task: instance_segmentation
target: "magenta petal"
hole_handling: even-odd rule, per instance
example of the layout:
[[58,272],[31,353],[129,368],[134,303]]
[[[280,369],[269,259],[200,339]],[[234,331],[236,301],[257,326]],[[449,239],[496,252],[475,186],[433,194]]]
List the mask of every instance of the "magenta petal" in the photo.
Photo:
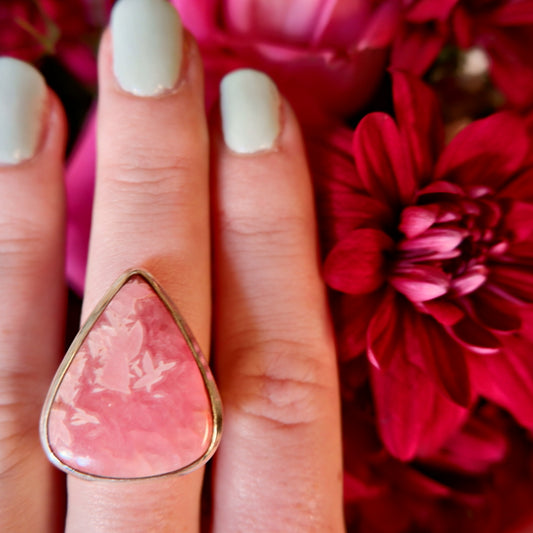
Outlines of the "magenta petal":
[[485,39],[485,47],[491,59],[491,77],[494,84],[501,90],[512,105],[517,108],[529,108],[533,101],[533,70],[529,51],[533,45],[533,34],[530,26],[525,25],[521,27],[505,28],[491,28],[491,34],[490,39]]
[[395,291],[389,287],[379,306],[375,311],[373,317],[369,323],[366,337],[367,339],[367,354],[371,363],[378,368],[382,369],[386,369],[392,360],[398,357],[402,357],[404,348],[403,343],[404,325],[402,309],[408,304],[401,301]]
[[[506,224],[513,234],[513,240],[515,243],[526,242],[531,250],[533,250],[533,200],[529,203],[522,201],[513,201],[506,215]],[[533,189],[533,182],[530,182],[529,186]],[[532,179],[533,175],[529,177]]]
[[515,298],[527,303],[533,303],[533,269],[528,265],[509,265],[500,263],[498,264],[492,264],[490,271],[491,275],[490,279],[493,284]]
[[416,454],[424,427],[431,416],[435,391],[434,385],[418,367],[397,357],[395,366],[384,371],[373,368],[372,373],[372,386],[375,404],[378,427],[381,437],[388,451],[394,456],[403,461],[412,460]]
[[66,276],[69,283],[79,295],[83,295],[90,232],[95,179],[96,151],[96,112],[92,110],[76,145],[68,161],[66,168],[67,219],[66,246]]
[[352,188],[342,185],[333,185],[329,176],[330,184],[324,184],[324,189],[318,199],[324,231],[328,231],[328,239],[333,243],[341,241],[352,231],[359,228],[372,228],[377,230],[391,226],[391,211],[389,207],[377,200],[366,195],[355,193]]
[[493,357],[470,357],[470,362],[472,378],[479,393],[503,407],[511,412],[518,422],[533,431],[533,359],[531,355],[533,351],[533,345],[522,338],[509,337],[506,341],[506,345],[503,351]]
[[529,141],[523,121],[513,114],[505,112],[499,112],[484,119],[473,122],[456,135],[444,150],[437,164],[435,172],[437,180],[449,178],[463,186],[474,185],[481,185],[497,189],[504,185],[519,168],[529,150]]
[[429,373],[438,384],[442,386],[442,390],[454,403],[467,408],[471,401],[471,389],[468,369],[463,348],[451,338],[441,325],[431,318],[418,316],[417,325],[417,336],[416,341],[412,343],[411,349],[419,349]]
[[501,297],[486,286],[470,295],[469,300],[472,306],[474,314],[479,321],[489,329],[493,331],[511,332],[519,330],[521,325],[521,319],[519,315],[519,311],[516,304]]
[[524,202],[533,202],[533,167],[530,167],[523,169],[510,181],[505,184],[500,191],[500,193],[503,197],[516,198],[521,200]]
[[488,269],[483,265],[476,265],[469,269],[463,274],[454,278],[451,287],[454,293],[459,296],[463,296],[474,292],[486,282],[488,274]]
[[524,0],[526,1],[509,1],[504,3],[492,12],[490,17],[495,24],[499,26],[523,26],[533,24],[533,3],[530,1]]
[[216,25],[218,12],[219,8],[218,4],[218,0],[196,0],[192,2],[188,0],[171,0],[171,3],[176,7],[185,26],[198,40],[208,39],[212,39],[217,30]]
[[393,274],[389,276],[388,280],[391,285],[413,302],[422,302],[436,298],[447,293],[450,283],[449,277],[438,267],[413,265],[408,268],[400,270],[395,270]]
[[[459,471],[469,474],[484,474],[490,466],[503,460],[508,450],[508,442],[500,427],[493,427],[494,421],[491,417],[487,420],[472,417],[449,440],[442,449],[437,451],[435,455],[424,460],[424,464],[428,464],[440,471]],[[488,409],[494,408],[491,404]]]
[[436,394],[435,396],[432,417],[432,421],[429,425],[428,430],[423,433],[419,445],[417,461],[420,456],[425,456],[435,454],[446,448],[447,443],[457,435],[469,414],[470,410],[462,407],[450,401],[447,396]]
[[419,236],[401,241],[397,246],[397,250],[404,252],[417,254],[425,252],[432,252],[445,253],[450,252],[456,249],[467,235],[466,231],[459,229],[437,228],[430,228]]
[[367,349],[367,335],[368,325],[370,321],[381,301],[381,294],[379,292],[363,295],[356,295],[338,294],[332,295],[332,307],[335,311],[334,316],[336,324],[339,358],[343,362],[353,359],[365,353]]
[[429,301],[418,304],[423,311],[433,317],[441,324],[445,326],[453,325],[463,318],[464,312],[456,303],[445,299],[437,299]]
[[385,261],[384,252],[391,249],[393,245],[393,240],[380,230],[368,229],[359,229],[353,231],[342,241],[333,248],[326,259],[324,267],[324,276],[327,284],[334,289],[350,294],[367,294],[379,288],[385,281]]
[[412,162],[414,172],[418,185],[422,185],[428,182],[432,174],[434,165],[443,147],[444,137],[440,108],[436,96],[427,86],[414,76],[400,72],[392,72],[394,104],[396,117],[401,135],[406,139]]
[[412,238],[419,235],[432,226],[437,219],[437,216],[439,212],[439,206],[435,205],[430,205],[426,206],[409,206],[402,211],[401,218],[398,228],[401,232],[405,234],[407,238]]
[[370,195],[391,206],[410,203],[413,199],[416,189],[416,182],[410,167],[409,160],[396,124],[390,116],[383,113],[371,113],[362,119],[355,132],[353,142],[354,154],[357,171],[363,185]]
[[407,10],[406,18],[411,22],[424,23],[436,19],[441,20],[445,20],[449,17],[452,10],[459,0],[442,0],[438,1],[432,0],[419,0],[416,2],[412,2],[410,7]]
[[449,195],[454,196],[463,197],[465,194],[462,188],[455,184],[448,181],[442,180],[438,180],[430,183],[428,185],[418,192],[418,198],[423,198],[424,196],[440,194],[438,195]]
[[[440,393],[433,382],[419,366],[410,361],[407,354],[408,346],[399,342],[404,350],[403,356],[395,358],[387,370],[383,371],[372,367],[372,382],[373,394],[377,412],[376,416],[380,435],[388,451],[394,456],[403,461],[413,460],[422,445],[425,449],[438,449],[457,428],[453,420],[464,416],[464,409],[453,403]],[[436,416],[445,408],[451,411],[450,416],[444,417]],[[412,331],[411,337],[417,333]]]
[[422,76],[428,69],[438,56],[444,45],[448,37],[449,31],[447,25],[443,24],[431,25],[427,26],[422,24],[410,24],[406,22],[403,27],[398,33],[393,45],[391,57],[391,66],[395,69],[410,72],[418,76]]
[[[368,355],[371,362],[379,369],[387,369],[395,359],[403,357],[404,352],[408,353],[411,361],[421,362],[435,382],[441,386],[443,391],[454,402],[462,406],[468,406],[471,399],[470,383],[463,348],[455,342],[437,322],[431,318],[412,311],[410,304],[405,303],[396,296],[393,291],[389,291],[377,310],[368,327]],[[411,330],[414,334],[408,335]]]
[[500,342],[497,337],[484,327],[480,325],[467,315],[464,315],[463,319],[452,325],[449,329],[450,334],[454,336],[456,340],[470,350],[478,354],[484,354],[491,355],[496,353],[500,350],[501,346]]
[[397,31],[398,26],[400,22],[400,6],[397,0],[384,2],[375,9],[363,32],[360,36],[357,45],[357,50],[371,49],[389,47]]

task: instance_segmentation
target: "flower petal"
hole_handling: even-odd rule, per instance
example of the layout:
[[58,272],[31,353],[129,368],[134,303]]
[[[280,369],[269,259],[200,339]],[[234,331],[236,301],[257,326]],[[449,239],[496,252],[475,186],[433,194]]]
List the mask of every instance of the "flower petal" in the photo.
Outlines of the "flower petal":
[[485,38],[483,43],[491,61],[491,77],[494,84],[499,88],[514,107],[523,109],[530,107],[533,101],[533,76],[531,60],[529,51],[533,45],[533,38],[531,26],[523,26],[510,29],[504,28],[500,29],[493,27],[490,31],[490,38]]
[[367,348],[367,331],[369,323],[382,298],[381,292],[361,295],[333,294],[331,304],[334,311],[334,316],[337,334],[339,357],[340,361],[347,361],[365,353]]
[[440,108],[435,93],[415,76],[401,72],[392,72],[395,115],[402,138],[406,140],[418,186],[426,184],[431,178],[435,162],[443,148],[444,134]]
[[455,302],[446,300],[447,299],[442,298],[419,303],[418,305],[421,310],[430,315],[442,325],[447,326],[453,325],[463,318],[464,312]]
[[375,199],[363,194],[359,194],[345,187],[331,187],[330,191],[319,199],[322,225],[330,231],[330,240],[337,242],[344,239],[349,233],[355,229],[363,228],[384,229],[390,226],[391,211],[386,205]]
[[514,178],[506,183],[500,190],[500,195],[503,197],[519,199],[525,202],[533,202],[533,167],[529,166],[518,172]]
[[468,234],[465,230],[458,228],[437,228],[429,229],[420,235],[410,239],[405,239],[398,243],[397,250],[407,253],[410,258],[410,254],[417,255],[434,252],[443,253],[454,251]]
[[424,460],[424,465],[429,465],[442,471],[457,471],[469,474],[483,474],[492,465],[503,460],[508,450],[508,444],[507,440],[499,427],[494,427],[494,420],[490,419],[475,418],[475,413],[464,425],[445,445],[437,454]]
[[497,337],[484,327],[480,325],[467,315],[465,314],[462,319],[451,326],[448,331],[456,340],[468,349],[478,354],[495,354],[500,350],[501,345]]
[[391,57],[391,64],[392,68],[410,72],[418,76],[422,76],[428,69],[438,56],[448,38],[449,32],[448,26],[443,23],[438,23],[429,25],[417,24],[410,24],[406,22],[399,31],[393,45]]
[[533,431],[533,359],[531,355],[533,351],[533,345],[522,338],[516,338],[511,336],[506,339],[506,344],[501,353],[491,357],[481,357],[471,356],[469,360],[473,381],[479,393],[510,411],[519,423]]
[[474,121],[457,134],[444,150],[439,160],[435,171],[436,179],[444,179],[449,178],[463,186],[472,185],[483,185],[497,190],[506,183],[519,168],[529,150],[529,141],[523,121],[513,114],[506,112],[500,112],[481,120]]
[[96,113],[92,110],[73,150],[66,167],[67,219],[66,246],[66,276],[69,283],[79,296],[83,294],[88,252],[92,207],[95,182],[96,142]]
[[404,323],[402,310],[407,303],[400,301],[398,296],[393,289],[389,288],[375,312],[369,324],[366,336],[367,342],[367,354],[370,361],[375,367],[382,369],[386,369],[393,360],[398,357],[402,357],[404,349],[404,341],[403,337],[404,329]]
[[519,314],[519,310],[516,304],[501,297],[490,289],[491,288],[486,286],[469,295],[469,299],[476,317],[482,324],[492,331],[511,332],[519,330],[522,322]]
[[342,241],[335,246],[327,256],[324,266],[324,275],[326,283],[334,289],[350,294],[365,294],[373,292],[385,282],[385,268],[386,264],[384,252],[391,250],[394,244],[391,238],[381,231],[373,229],[358,229],[353,231]]
[[491,282],[507,293],[523,302],[529,303],[533,303],[533,270],[530,265],[526,266],[515,264],[506,264],[501,263],[497,264],[492,264],[490,268],[490,278]]
[[396,0],[384,2],[375,8],[370,19],[366,24],[366,28],[360,36],[357,45],[357,50],[361,50],[386,47],[389,47],[397,31],[398,26],[400,22],[400,2]]
[[396,269],[393,274],[389,276],[388,281],[396,290],[404,295],[413,302],[422,302],[436,298],[447,293],[450,285],[449,277],[438,267],[422,265],[413,265],[400,270]]
[[455,184],[444,180],[440,180],[429,183],[428,185],[418,192],[418,198],[428,202],[435,195],[437,200],[442,201],[442,195],[448,195],[452,200],[456,200],[457,196],[461,197],[465,194],[462,188]]
[[502,3],[498,8],[493,10],[489,19],[493,23],[499,26],[521,26],[533,24],[533,4],[529,1],[510,1]]
[[462,275],[455,277],[452,281],[451,287],[454,294],[458,296],[463,296],[471,293],[475,291],[486,282],[488,274],[488,269],[483,265],[474,265],[466,270]]
[[416,184],[402,140],[396,124],[390,116],[383,113],[371,113],[363,118],[357,127],[354,135],[353,144],[354,154],[357,171],[363,185],[370,195],[391,206],[397,206],[412,202],[414,196]]
[[439,206],[434,204],[433,205],[421,206],[408,206],[402,211],[400,221],[398,228],[401,232],[405,234],[407,238],[412,238],[421,234],[433,225],[437,219],[437,215],[439,214]]
[[530,249],[533,249],[533,200],[530,204],[522,201],[513,201],[505,217],[505,221],[507,226],[513,234],[512,239],[514,243],[528,242]]
[[469,405],[471,398],[470,382],[463,348],[449,336],[445,329],[431,317],[419,313],[412,306],[390,289],[373,316],[368,327],[368,357],[374,366],[382,370],[386,370],[394,365],[396,360],[407,356],[411,362],[423,369],[452,401],[464,407]]
[[452,10],[459,0],[442,0],[438,2],[434,0],[420,0],[417,2],[412,2],[407,11],[406,18],[411,22],[417,22],[421,23],[430,21],[436,19],[445,20],[449,17]]
[[419,315],[417,319],[417,342],[412,344],[411,349],[418,349],[426,364],[426,369],[435,382],[441,386],[443,392],[455,403],[463,407],[468,407],[471,401],[471,391],[469,374],[465,356],[464,349],[450,337],[440,324],[430,317],[423,317]]
[[[373,394],[377,412],[376,416],[380,435],[389,452],[402,461],[408,461],[414,458],[423,443],[424,449],[438,449],[456,429],[456,424],[449,422],[455,417],[463,417],[464,410],[443,396],[429,377],[418,365],[410,361],[408,353],[409,346],[401,342],[404,351],[402,357],[396,357],[387,370],[379,370],[373,367],[371,373]],[[443,417],[435,416],[436,413],[442,413],[443,408],[450,411],[450,416]],[[417,333],[412,331],[411,337]]]

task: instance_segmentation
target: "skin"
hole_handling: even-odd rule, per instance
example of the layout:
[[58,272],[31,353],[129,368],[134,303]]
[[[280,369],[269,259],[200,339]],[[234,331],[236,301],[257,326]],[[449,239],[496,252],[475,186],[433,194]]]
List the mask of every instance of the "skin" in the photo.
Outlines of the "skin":
[[[105,34],[100,48],[97,183],[82,321],[113,282],[124,271],[135,266],[150,271],[176,303],[206,354],[214,346],[214,365],[224,406],[224,434],[212,467],[212,532],[343,532],[340,410],[334,341],[319,266],[311,182],[297,122],[287,102],[282,102],[280,135],[273,149],[241,156],[225,147],[217,112],[208,122],[204,110],[202,65],[195,42],[187,33],[181,78],[175,89],[155,98],[137,97],[120,90],[112,71],[111,35]],[[38,418],[44,397],[63,350],[64,299],[63,258],[65,208],[62,171],[66,121],[56,97],[50,92],[42,141],[36,156],[23,164],[0,168],[0,526],[0,531],[66,532],[200,532],[200,499],[204,468],[182,477],[127,483],[91,482],[72,477],[66,480],[47,463],[38,441]],[[65,525],[63,510],[66,489],[68,496]]]

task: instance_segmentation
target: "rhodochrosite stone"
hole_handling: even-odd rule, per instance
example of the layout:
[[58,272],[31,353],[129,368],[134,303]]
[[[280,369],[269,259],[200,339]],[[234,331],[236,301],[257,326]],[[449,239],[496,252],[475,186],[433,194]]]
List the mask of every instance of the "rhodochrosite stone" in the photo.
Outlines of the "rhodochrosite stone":
[[213,416],[210,398],[200,369],[184,337],[168,309],[150,285],[139,275],[135,275],[124,284],[103,311],[84,340],[64,376],[51,405],[48,421],[48,441],[52,453],[64,464],[83,474],[114,478],[137,478],[166,474],[186,467],[203,456],[209,448],[213,435]]

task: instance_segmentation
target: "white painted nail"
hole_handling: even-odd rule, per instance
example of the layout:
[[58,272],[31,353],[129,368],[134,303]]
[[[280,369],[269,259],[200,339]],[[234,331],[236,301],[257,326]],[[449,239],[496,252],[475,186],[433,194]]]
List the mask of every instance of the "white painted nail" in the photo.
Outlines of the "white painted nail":
[[252,69],[240,69],[232,72],[224,77],[221,83],[221,109],[223,134],[226,145],[235,152],[242,153],[254,153],[259,151],[272,149],[280,131],[280,97],[275,84],[266,74]]
[[174,7],[167,0],[119,0],[112,9],[111,22],[113,49],[113,68],[118,83],[124,90],[139,96],[155,96],[173,88],[178,81],[182,59],[183,30],[180,18]]
[[41,136],[47,92],[45,80],[41,74],[31,65],[22,61],[8,57],[0,57],[0,164],[15,164],[33,157],[38,147]]

